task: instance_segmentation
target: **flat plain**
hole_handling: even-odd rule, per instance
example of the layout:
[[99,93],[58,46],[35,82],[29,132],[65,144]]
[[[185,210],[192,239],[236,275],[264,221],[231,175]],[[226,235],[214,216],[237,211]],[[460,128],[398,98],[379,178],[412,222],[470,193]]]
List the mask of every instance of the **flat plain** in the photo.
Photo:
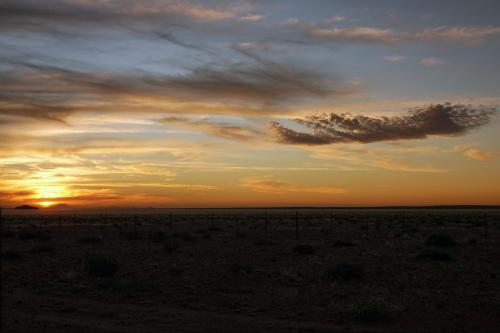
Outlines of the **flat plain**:
[[32,212],[25,214],[4,214],[2,222],[2,332],[344,332],[494,332],[500,329],[500,210],[490,209],[296,209],[237,209],[231,210],[190,210],[119,212]]

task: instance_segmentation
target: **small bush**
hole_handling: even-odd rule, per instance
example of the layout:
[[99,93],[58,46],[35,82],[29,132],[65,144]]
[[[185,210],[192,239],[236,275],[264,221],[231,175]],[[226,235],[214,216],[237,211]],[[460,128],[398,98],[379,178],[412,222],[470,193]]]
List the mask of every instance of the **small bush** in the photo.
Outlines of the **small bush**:
[[379,297],[372,297],[366,301],[350,305],[347,309],[347,314],[350,319],[355,321],[366,322],[381,322],[393,318],[397,310],[395,306],[383,298]]
[[13,262],[22,260],[22,257],[18,251],[10,250],[8,250],[3,253],[2,254],[2,260],[6,262]]
[[93,244],[98,243],[102,240],[98,237],[94,236],[86,236],[78,239],[78,243],[83,244]]
[[48,245],[38,245],[32,248],[30,252],[35,253],[47,253],[54,252],[55,248],[53,246],[46,244]]
[[254,244],[260,246],[270,246],[274,244],[270,241],[265,239],[260,239],[256,241],[255,240]]
[[101,255],[92,254],[86,256],[84,261],[85,269],[89,276],[96,277],[109,277],[114,275],[118,271],[119,267],[119,263],[113,258]]
[[197,240],[195,236],[194,236],[189,232],[182,232],[174,234],[175,236],[180,238],[183,241],[193,241]]
[[148,238],[152,241],[157,243],[161,243],[165,241],[167,239],[167,235],[164,231],[160,230],[157,231],[152,233],[150,233]]
[[469,244],[472,245],[477,245],[478,243],[477,239],[475,238],[470,238],[468,241]]
[[4,238],[9,238],[15,236],[15,232],[11,231],[2,231],[1,233],[1,237]]
[[128,231],[124,233],[124,235],[126,239],[131,241],[138,240],[142,239],[142,235],[139,232],[135,231]]
[[49,233],[44,232],[40,232],[38,233],[36,238],[41,241],[47,242],[51,240],[52,239],[51,235],[47,234]]
[[19,231],[18,236],[18,238],[22,240],[26,240],[35,239],[43,241],[50,241],[51,237],[48,233],[44,232],[31,230],[27,228],[23,228]]
[[351,247],[356,245],[355,243],[349,240],[338,240],[333,243],[334,248],[335,247]]
[[176,251],[177,247],[177,246],[170,242],[167,242],[164,247],[164,252],[168,254],[170,254]]
[[346,281],[351,280],[359,280],[364,276],[364,272],[362,267],[358,265],[350,263],[341,263],[334,266],[327,268],[327,269],[324,275],[324,280],[342,280]]
[[419,260],[430,261],[450,261],[452,260],[452,256],[448,253],[444,251],[436,249],[424,249],[419,253],[417,257]]
[[454,239],[449,235],[445,233],[436,233],[428,236],[426,240],[426,244],[427,246],[440,247],[447,247],[445,248],[457,246],[456,245],[456,243]]
[[19,231],[18,236],[19,239],[24,240],[36,239],[37,237],[37,232],[30,230],[26,228],[24,228]]
[[296,254],[303,255],[313,255],[314,253],[314,249],[311,245],[307,244],[298,244],[294,246],[293,250]]
[[246,264],[237,262],[238,263],[233,263],[229,265],[229,269],[232,273],[237,274],[249,274],[253,272],[253,268],[250,266]]

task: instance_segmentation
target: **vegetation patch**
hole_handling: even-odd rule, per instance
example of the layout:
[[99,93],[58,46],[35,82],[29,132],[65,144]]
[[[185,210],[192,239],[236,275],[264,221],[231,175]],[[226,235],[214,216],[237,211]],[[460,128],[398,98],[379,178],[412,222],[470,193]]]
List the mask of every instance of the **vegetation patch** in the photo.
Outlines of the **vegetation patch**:
[[18,251],[12,250],[8,250],[3,253],[2,254],[2,260],[6,262],[14,262],[22,260],[22,256],[21,255]]
[[456,241],[448,234],[440,232],[441,233],[435,233],[428,236],[426,240],[426,246],[438,247],[445,248],[455,247],[456,245]]
[[452,256],[449,253],[442,250],[436,249],[431,249],[433,248],[429,249],[425,249],[420,252],[417,257],[419,260],[428,261],[449,261],[453,260]]
[[335,247],[352,247],[356,245],[355,243],[349,240],[338,240],[333,243],[334,248]]
[[314,249],[311,245],[307,244],[296,244],[293,249],[294,253],[301,255],[313,255],[314,253]]
[[349,263],[343,262],[345,263],[340,263],[333,266],[327,268],[324,275],[324,279],[328,281],[335,280],[341,280],[343,281],[358,280],[364,277],[364,270],[360,265]]
[[119,264],[116,259],[102,255],[94,254],[87,254],[84,259],[84,266],[86,271],[89,276],[94,277],[109,277],[114,275],[119,269]]
[[30,250],[30,252],[35,253],[50,253],[55,251],[55,249],[52,245],[46,244],[43,244],[35,246]]
[[78,239],[78,243],[83,244],[93,244],[101,242],[101,240],[99,237],[95,236],[86,236]]
[[350,305],[347,309],[346,313],[348,317],[352,320],[362,322],[381,322],[386,321],[394,317],[397,311],[397,307],[392,304],[385,299],[381,297],[373,297],[368,300]]

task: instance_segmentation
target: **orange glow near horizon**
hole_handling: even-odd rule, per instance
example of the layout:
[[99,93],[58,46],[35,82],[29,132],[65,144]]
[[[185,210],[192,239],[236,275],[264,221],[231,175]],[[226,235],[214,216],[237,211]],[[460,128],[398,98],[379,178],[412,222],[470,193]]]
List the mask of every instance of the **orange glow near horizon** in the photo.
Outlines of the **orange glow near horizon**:
[[42,201],[37,203],[44,208],[48,208],[56,204],[56,202],[50,201]]

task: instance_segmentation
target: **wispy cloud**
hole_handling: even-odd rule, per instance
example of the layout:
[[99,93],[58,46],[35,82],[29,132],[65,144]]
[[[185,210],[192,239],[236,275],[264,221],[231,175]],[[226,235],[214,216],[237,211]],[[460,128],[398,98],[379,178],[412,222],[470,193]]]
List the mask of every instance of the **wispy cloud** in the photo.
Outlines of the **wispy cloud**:
[[294,120],[299,124],[312,130],[312,133],[297,131],[283,126],[276,122],[271,122],[271,129],[275,132],[278,142],[289,144],[301,144],[310,145],[357,142],[362,143],[368,143],[380,141],[388,141],[418,139],[423,139],[431,135],[452,136],[462,135],[471,130],[488,124],[495,110],[488,108],[473,108],[465,105],[437,104],[411,110],[406,115],[389,117],[373,117],[361,115],[339,114],[333,113],[312,115],[305,118]]
[[300,192],[305,193],[336,194],[341,194],[347,192],[345,189],[337,187],[323,186],[300,186],[277,180],[270,178],[249,178],[241,181],[240,184],[243,187],[248,188],[254,191],[260,192],[271,193],[285,193]]
[[167,117],[157,120],[161,123],[166,125],[177,126],[188,128],[214,136],[235,140],[242,140],[244,141],[258,138],[263,135],[262,131],[252,126],[237,126],[237,125],[219,122],[215,122],[208,119],[200,119],[196,120],[183,117],[177,117]]
[[396,55],[391,55],[393,56],[388,56],[384,57],[384,61],[385,60],[389,62],[398,63],[403,61],[407,59],[407,57]]
[[463,145],[458,145],[453,148],[453,151],[461,153],[468,158],[480,161],[486,161],[494,159],[500,156],[500,150],[496,150],[492,151],[478,149],[475,144],[461,144]]
[[420,61],[421,64],[427,67],[433,67],[439,65],[445,64],[445,61],[442,59],[434,57],[428,57],[430,58],[425,58]]

